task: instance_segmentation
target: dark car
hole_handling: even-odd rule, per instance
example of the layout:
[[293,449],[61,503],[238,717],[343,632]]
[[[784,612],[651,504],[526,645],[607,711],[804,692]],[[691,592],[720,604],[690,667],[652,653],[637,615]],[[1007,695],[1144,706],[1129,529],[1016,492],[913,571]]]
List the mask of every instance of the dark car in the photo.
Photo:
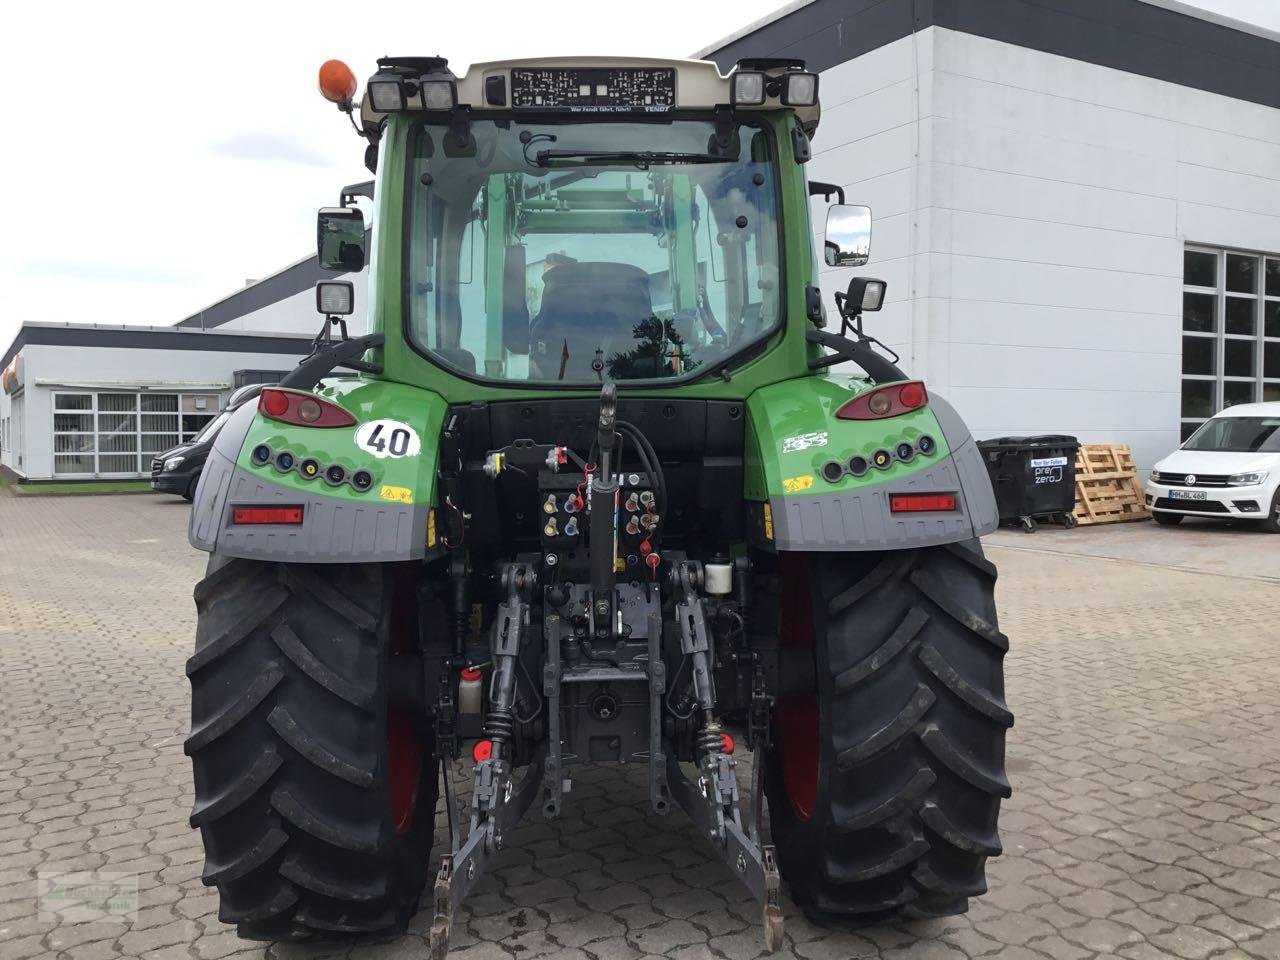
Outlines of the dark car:
[[263,385],[253,384],[240,388],[233,393],[225,409],[189,441],[156,455],[151,463],[151,486],[153,491],[174,494],[191,501],[208,454],[221,428],[235,410],[249,402],[255,401]]

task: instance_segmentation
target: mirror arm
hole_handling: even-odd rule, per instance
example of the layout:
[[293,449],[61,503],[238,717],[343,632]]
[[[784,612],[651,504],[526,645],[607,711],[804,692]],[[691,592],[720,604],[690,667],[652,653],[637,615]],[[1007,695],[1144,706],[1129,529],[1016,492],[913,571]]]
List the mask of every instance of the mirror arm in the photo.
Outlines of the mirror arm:
[[810,361],[809,366],[812,370],[822,369],[846,360],[851,361],[859,366],[877,383],[891,383],[909,379],[906,374],[892,362],[876,353],[866,341],[854,341],[842,336],[822,330],[810,330],[806,332],[806,340],[834,350],[834,355],[821,357]]
[[368,350],[381,345],[386,341],[383,333],[374,333],[351,339],[331,342],[328,346],[317,346],[313,353],[302,361],[280,381],[279,386],[302,390],[311,389],[336,367],[341,366],[369,373],[381,373],[381,365],[364,361],[359,358]]
[[838,198],[838,203],[842,205],[846,203],[845,193],[842,187],[838,185],[819,181],[810,180],[808,186],[808,196],[823,196],[825,202],[830,203],[831,197],[834,192]]
[[364,197],[372,201],[374,197],[374,180],[347,185],[343,187],[340,194],[340,206],[345,208],[353,205],[357,197]]

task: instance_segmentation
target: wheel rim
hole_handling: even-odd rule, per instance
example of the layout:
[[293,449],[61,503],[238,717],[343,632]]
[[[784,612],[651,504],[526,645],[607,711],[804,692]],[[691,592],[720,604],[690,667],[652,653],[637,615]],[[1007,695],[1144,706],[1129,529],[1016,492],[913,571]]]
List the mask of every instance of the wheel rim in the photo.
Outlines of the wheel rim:
[[[804,821],[810,820],[816,808],[820,773],[820,732],[818,697],[816,691],[780,697],[775,708],[775,728],[783,778],[789,802],[796,817]],[[815,633],[807,557],[782,553],[779,564],[782,581],[780,610],[782,627],[781,644],[785,647],[815,651]]]
[[[413,826],[426,746],[417,733],[411,712],[401,707],[389,704],[387,718],[387,745],[389,789],[393,822],[398,833],[407,833]],[[391,602],[389,630],[389,672],[399,669],[395,658],[413,653],[416,646],[416,599],[413,587],[414,573],[412,566],[398,569]]]

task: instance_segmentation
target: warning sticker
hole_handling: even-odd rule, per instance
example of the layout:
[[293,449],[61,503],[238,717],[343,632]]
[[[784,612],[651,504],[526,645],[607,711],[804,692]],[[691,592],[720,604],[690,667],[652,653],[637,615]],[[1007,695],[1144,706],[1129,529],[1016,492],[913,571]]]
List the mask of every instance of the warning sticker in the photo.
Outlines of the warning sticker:
[[814,484],[814,475],[805,475],[796,477],[783,479],[783,484],[785,492],[790,493],[798,493],[810,489]]
[[400,486],[384,485],[380,489],[380,498],[387,501],[402,502],[408,504],[412,504],[412,489]]

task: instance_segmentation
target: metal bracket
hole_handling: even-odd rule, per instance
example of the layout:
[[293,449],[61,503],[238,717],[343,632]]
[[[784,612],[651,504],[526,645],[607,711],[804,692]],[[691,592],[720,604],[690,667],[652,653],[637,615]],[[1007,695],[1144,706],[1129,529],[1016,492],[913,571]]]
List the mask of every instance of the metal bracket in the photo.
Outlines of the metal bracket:
[[667,760],[662,732],[663,696],[666,690],[666,670],[661,651],[662,629],[661,616],[655,612],[648,616],[648,658],[647,665],[649,680],[649,783],[651,809],[658,815],[666,815],[670,809],[670,792],[667,780]]
[[[780,878],[772,846],[760,844],[758,838],[750,836],[742,829],[737,803],[736,777],[731,791],[724,783],[708,786],[702,777],[698,786],[690,781],[674,756],[668,756],[668,776],[673,796],[697,826],[710,841],[718,854],[761,905],[766,950],[773,953],[781,946],[783,938],[783,920],[780,904]],[[726,756],[720,767],[732,777],[732,759]],[[733,798],[732,810],[726,810],[722,802],[729,793]]]
[[[430,931],[430,951],[432,960],[443,960],[448,951],[454,913],[487,870],[494,855],[502,848],[506,833],[518,824],[537,795],[543,776],[545,753],[540,753],[518,784],[513,785],[507,770],[494,768],[502,765],[502,761],[486,760],[476,764],[477,798],[473,803],[473,818],[471,830],[460,848],[442,858],[434,887],[435,912]],[[483,780],[485,786],[483,798],[478,797]],[[506,785],[501,789],[493,789],[498,782]]]
[[547,741],[547,755],[544,773],[544,790],[543,815],[547,818],[558,817],[563,803],[564,777],[562,766],[561,719],[560,703],[561,681],[561,643],[556,629],[559,623],[559,614],[552,614],[544,618],[544,634],[546,638],[546,658],[543,671],[543,694],[546,705]]

